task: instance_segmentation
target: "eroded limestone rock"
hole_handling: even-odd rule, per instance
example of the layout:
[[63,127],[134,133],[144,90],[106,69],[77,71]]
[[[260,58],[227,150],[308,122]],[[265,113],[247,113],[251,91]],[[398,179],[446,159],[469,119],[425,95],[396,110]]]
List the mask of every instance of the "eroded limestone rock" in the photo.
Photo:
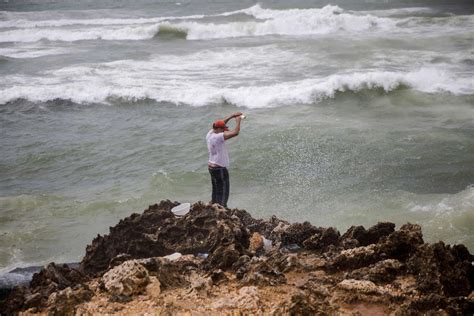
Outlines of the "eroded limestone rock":
[[136,260],[129,260],[113,268],[103,275],[101,279],[107,291],[113,295],[122,296],[130,296],[141,293],[143,292],[150,281],[148,272],[146,268]]
[[177,217],[169,210],[180,203],[167,201],[151,206],[142,214],[134,214],[120,221],[115,227],[111,227],[108,235],[96,237],[91,244],[87,247],[85,256],[81,263],[81,267],[89,274],[101,274],[116,260],[117,256],[127,256],[127,259],[135,259],[164,256],[177,252],[184,254],[209,253],[211,265],[217,264],[223,267],[232,265],[236,256],[245,253],[249,245],[249,232],[239,218],[227,212],[216,205],[205,205],[201,203],[197,203],[192,206],[191,211],[185,216]]
[[[406,315],[438,313],[467,315],[474,310],[474,274],[473,257],[463,245],[450,246],[443,243],[424,244],[420,225],[405,224],[397,231],[392,223],[380,223],[367,230],[361,226],[352,226],[343,236],[334,228],[316,227],[307,222],[290,224],[273,216],[269,221],[253,219],[245,210],[229,210],[216,205],[194,204],[186,216],[176,217],[169,210],[178,203],[164,201],[148,208],[143,214],[132,214],[110,230],[110,234],[96,238],[88,248],[80,270],[53,264],[47,266],[34,277],[29,287],[15,289],[0,309],[8,315],[23,311],[57,314],[71,314],[83,311],[95,313],[141,313],[136,308],[146,306],[161,313],[188,313],[192,304],[200,304],[199,313],[288,314],[329,314],[360,313],[375,311]],[[263,252],[264,237],[272,240],[272,246]],[[101,300],[95,308],[93,303],[81,303],[97,297]]]

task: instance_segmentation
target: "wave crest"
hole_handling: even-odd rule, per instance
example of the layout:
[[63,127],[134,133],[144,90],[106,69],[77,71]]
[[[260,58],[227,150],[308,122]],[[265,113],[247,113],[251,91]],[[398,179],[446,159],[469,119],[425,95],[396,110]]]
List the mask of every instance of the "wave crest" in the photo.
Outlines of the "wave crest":
[[[90,75],[85,69],[84,78],[79,78],[74,82],[61,83],[56,79],[49,79],[43,82],[31,80],[11,80],[13,86],[2,90],[0,96],[0,103],[4,104],[19,99],[24,99],[34,102],[44,102],[57,99],[70,100],[77,103],[109,103],[117,99],[134,102],[139,100],[152,99],[161,102],[194,106],[203,106],[213,104],[230,103],[238,106],[252,108],[264,108],[297,104],[312,104],[328,98],[334,98],[339,92],[359,92],[363,90],[382,90],[387,93],[405,86],[422,92],[431,93],[446,92],[456,94],[472,94],[474,90],[472,82],[469,78],[455,78],[448,73],[435,69],[423,68],[417,71],[405,73],[399,72],[380,72],[337,74],[315,79],[306,79],[293,82],[285,82],[271,85],[255,86],[220,87],[208,82],[190,81],[185,80],[171,84],[153,79],[137,81],[137,79],[127,77],[120,71],[113,75],[109,75],[106,81]],[[68,71],[63,74],[67,77]]]
[[157,36],[164,38],[166,37],[173,38],[181,38],[185,39],[188,35],[186,29],[175,26],[172,25],[167,23],[162,23],[164,24],[160,24]]
[[[394,26],[395,22],[387,18],[379,18],[368,14],[362,15],[347,13],[339,7],[329,5],[319,9],[301,9],[279,10],[263,9],[258,5],[243,10],[208,16],[206,17],[227,16],[238,14],[246,14],[255,20],[244,22],[229,22],[220,24],[191,21],[202,19],[207,16],[166,17],[146,19],[106,19],[43,21],[0,21],[0,28],[14,27],[18,29],[3,31],[0,42],[35,42],[43,39],[53,41],[104,40],[143,40],[150,39],[157,35],[176,35],[183,38],[186,33],[186,38],[190,40],[200,40],[249,36],[280,35],[301,35],[324,34],[341,31],[350,32],[356,32],[372,29],[386,29]],[[185,20],[177,23],[176,20]]]
[[182,22],[174,25],[180,28],[186,30],[188,34],[187,39],[192,40],[200,40],[237,37],[275,35],[312,35],[325,34],[342,31],[349,32],[358,32],[363,30],[376,29],[384,30],[395,26],[395,22],[387,18],[380,18],[370,15],[357,15],[349,13],[345,13],[340,7],[328,5],[320,9],[301,9],[279,10],[263,9],[258,5],[247,9],[233,12],[234,14],[243,13],[255,18],[255,21],[241,22],[234,22],[223,24],[188,22]]
[[[463,32],[472,24],[473,17],[452,16],[437,18],[413,17],[397,18],[391,10],[379,11],[347,11],[337,6],[327,5],[322,8],[277,10],[271,9],[263,9],[259,4],[246,9],[210,15],[196,15],[177,17],[135,18],[125,19],[112,18],[98,19],[67,19],[34,21],[26,20],[14,20],[0,21],[0,29],[6,29],[0,33],[0,42],[32,42],[44,39],[52,41],[105,40],[147,40],[157,36],[185,37],[189,40],[205,40],[240,37],[250,37],[272,35],[295,36],[320,35],[336,33],[351,34],[363,32],[420,32],[427,28],[435,28],[440,32],[449,32],[453,30]],[[234,17],[243,14],[249,17],[249,21],[236,21],[230,18],[224,23],[204,22],[218,17]]]

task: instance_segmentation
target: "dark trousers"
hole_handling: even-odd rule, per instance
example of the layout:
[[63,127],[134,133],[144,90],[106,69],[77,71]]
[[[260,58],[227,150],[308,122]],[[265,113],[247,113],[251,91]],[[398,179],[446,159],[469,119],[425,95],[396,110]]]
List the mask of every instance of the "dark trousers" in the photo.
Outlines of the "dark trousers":
[[229,196],[230,183],[229,180],[229,174],[227,168],[221,167],[223,168],[209,168],[209,172],[211,176],[212,188],[212,203],[217,203],[227,208],[227,203]]

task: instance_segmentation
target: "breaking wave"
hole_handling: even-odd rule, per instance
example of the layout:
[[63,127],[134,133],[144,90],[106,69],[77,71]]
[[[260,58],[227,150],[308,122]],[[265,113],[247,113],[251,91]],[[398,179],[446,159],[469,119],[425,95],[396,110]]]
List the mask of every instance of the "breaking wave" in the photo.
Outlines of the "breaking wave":
[[190,19],[201,19],[207,16],[203,15],[190,15],[192,16],[174,17],[138,18],[123,19],[115,18],[93,19],[70,19],[48,20],[40,20],[36,21],[28,20],[14,20],[0,21],[0,28],[32,28],[51,27],[72,26],[76,25],[89,26],[98,26],[121,25],[131,25],[148,24],[159,23],[163,21]]
[[[151,39],[156,36],[171,36],[184,37],[190,40],[204,40],[224,38],[245,37],[273,35],[317,35],[341,32],[346,33],[355,33],[363,31],[384,32],[398,31],[402,28],[407,29],[423,27],[427,24],[431,25],[430,20],[415,17],[402,19],[392,17],[399,11],[388,10],[384,13],[376,11],[357,12],[344,10],[337,6],[330,5],[317,9],[295,9],[283,10],[263,9],[258,4],[247,9],[212,15],[197,15],[178,17],[166,17],[123,19],[112,18],[106,19],[67,19],[34,21],[26,20],[14,20],[0,21],[0,29],[6,29],[0,33],[0,42],[33,42],[42,40],[59,41],[102,40],[144,40]],[[444,27],[459,29],[465,29],[473,19],[469,17],[454,17],[440,18]],[[203,22],[216,17],[230,17],[243,14],[252,19],[248,21],[237,21],[231,18],[225,23]]]
[[18,58],[23,59],[36,58],[46,56],[57,55],[69,53],[69,50],[62,48],[50,48],[28,47],[24,47],[22,48],[0,48],[0,58],[2,56],[10,58]]
[[53,28],[33,29],[24,29],[5,31],[0,33],[0,42],[34,42],[42,40],[57,41],[63,41],[70,42],[84,40],[141,40],[153,38],[159,29],[159,25],[150,25],[146,26],[131,26],[123,27],[101,28],[71,29],[57,29]]
[[159,27],[158,33],[156,35],[161,37],[180,38],[186,39],[187,35],[188,35],[186,30],[182,28],[174,26],[170,24],[161,24]]
[[[110,103],[117,99],[129,102],[148,99],[180,105],[201,106],[213,104],[229,103],[238,106],[252,108],[264,108],[297,104],[313,104],[325,99],[336,97],[339,92],[359,92],[365,90],[382,90],[387,93],[394,90],[405,87],[428,93],[437,93],[441,92],[457,94],[472,94],[474,90],[473,83],[470,78],[455,78],[447,72],[429,68],[423,68],[419,70],[405,73],[397,72],[379,71],[364,73],[337,74],[315,79],[310,79],[259,86],[219,87],[212,83],[202,83],[198,80],[192,82],[185,80],[168,85],[164,82],[156,79],[136,81],[137,79],[127,77],[120,72],[103,80],[98,77],[89,79],[80,77],[74,82],[61,83],[58,78],[50,78],[43,82],[34,80],[26,81],[20,78],[9,78],[14,84],[2,90],[0,96],[0,103],[4,104],[19,99],[24,99],[34,102],[43,102],[59,99],[70,100],[77,103]],[[67,77],[67,71],[63,74]]]

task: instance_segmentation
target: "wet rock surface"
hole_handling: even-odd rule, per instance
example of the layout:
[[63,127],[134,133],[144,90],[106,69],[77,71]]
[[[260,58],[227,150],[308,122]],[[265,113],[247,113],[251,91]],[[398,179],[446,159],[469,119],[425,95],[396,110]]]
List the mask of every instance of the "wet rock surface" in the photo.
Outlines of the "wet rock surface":
[[71,268],[67,265],[57,265],[54,263],[50,263],[43,268],[40,272],[34,274],[32,279],[28,287],[18,287],[13,289],[4,303],[0,307],[0,311],[6,314],[12,314],[17,311],[29,309],[36,309],[41,306],[46,306],[50,295],[67,289],[71,289],[71,287],[82,286],[80,285],[87,282],[91,279],[81,271],[79,269]]
[[110,229],[109,235],[96,237],[88,247],[79,269],[51,263],[35,274],[29,285],[15,288],[0,306],[1,315],[45,313],[54,315],[77,314],[86,315],[119,313],[126,314],[162,313],[167,314],[189,313],[194,314],[268,314],[272,315],[357,314],[387,314],[406,315],[431,314],[468,315],[474,313],[474,256],[462,245],[447,245],[442,242],[431,244],[424,243],[420,225],[406,224],[396,231],[394,223],[380,223],[367,229],[361,226],[352,226],[342,236],[338,229],[317,227],[308,222],[292,224],[274,217],[268,220],[254,219],[247,211],[237,209],[229,210],[216,205],[194,204],[188,214],[182,217],[175,217],[171,209],[180,203],[163,201],[150,207],[141,214],[132,214]]

